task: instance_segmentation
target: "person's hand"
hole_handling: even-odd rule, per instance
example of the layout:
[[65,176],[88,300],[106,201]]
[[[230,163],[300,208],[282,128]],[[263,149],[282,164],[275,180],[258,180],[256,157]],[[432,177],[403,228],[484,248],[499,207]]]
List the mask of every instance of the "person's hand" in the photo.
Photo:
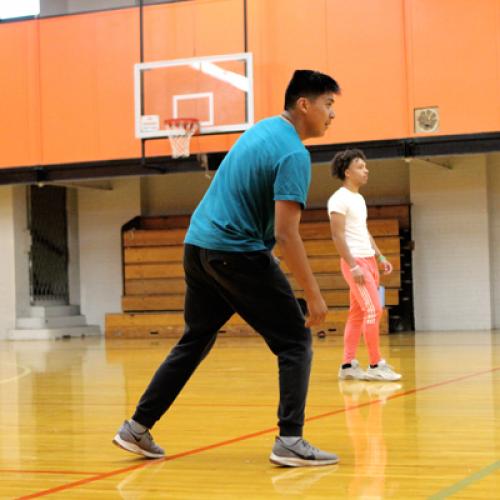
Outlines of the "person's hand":
[[365,283],[364,274],[362,269],[357,263],[355,266],[350,269],[351,275],[352,275],[354,280],[357,284],[362,285]]
[[313,296],[307,298],[308,316],[307,315],[305,326],[310,327],[322,324],[325,320],[328,308],[323,298],[319,292]]
[[390,274],[393,270],[393,266],[389,260],[384,256],[380,255],[378,258],[383,270],[383,274],[386,275]]

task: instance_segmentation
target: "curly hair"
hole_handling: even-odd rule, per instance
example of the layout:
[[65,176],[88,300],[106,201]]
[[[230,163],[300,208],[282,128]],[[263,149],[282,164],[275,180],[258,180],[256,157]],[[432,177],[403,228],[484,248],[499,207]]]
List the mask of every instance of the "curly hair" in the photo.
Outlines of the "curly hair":
[[348,149],[337,153],[334,157],[331,164],[331,170],[332,176],[337,177],[342,180],[345,180],[345,172],[349,167],[353,160],[360,159],[366,162],[366,157],[362,150],[356,149]]

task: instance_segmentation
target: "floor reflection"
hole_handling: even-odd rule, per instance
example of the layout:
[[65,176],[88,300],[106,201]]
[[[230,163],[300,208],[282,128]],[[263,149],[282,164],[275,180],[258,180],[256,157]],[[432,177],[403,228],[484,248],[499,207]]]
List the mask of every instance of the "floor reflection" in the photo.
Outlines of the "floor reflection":
[[[145,465],[129,473],[120,481],[116,484],[116,490],[120,498],[124,500],[136,500],[152,498],[154,492],[154,498],[166,498],[169,494],[168,490],[164,491],[162,487],[156,486],[158,480],[161,485],[163,477],[169,473],[163,460],[158,461],[147,461]],[[140,464],[144,459],[138,458],[136,463]]]
[[312,467],[288,468],[277,467],[270,472],[272,485],[275,491],[281,495],[297,495],[306,494],[309,489],[314,486],[323,479],[329,476],[338,470],[339,465],[330,465],[332,466]]
[[[401,389],[402,384],[391,382],[353,381],[339,381],[339,388],[344,400],[346,422],[348,434],[354,450],[354,476],[348,487],[348,495],[357,498],[383,498],[385,487],[385,471],[387,460],[387,450],[383,430],[383,413],[387,398]],[[368,402],[361,402],[361,398],[365,393],[368,397]]]

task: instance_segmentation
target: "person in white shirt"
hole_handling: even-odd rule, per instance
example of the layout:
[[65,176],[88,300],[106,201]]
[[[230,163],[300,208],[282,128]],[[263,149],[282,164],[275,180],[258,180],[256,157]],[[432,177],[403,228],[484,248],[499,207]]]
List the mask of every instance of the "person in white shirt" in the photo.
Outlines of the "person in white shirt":
[[[358,192],[368,181],[368,170],[364,153],[356,149],[350,149],[336,154],[332,162],[332,174],[343,181],[343,185],[328,200],[328,208],[332,237],[341,258],[341,271],[350,288],[350,310],[344,333],[344,351],[343,362],[339,370],[339,379],[378,380],[397,381],[402,377],[391,368],[381,356],[379,342],[379,325],[383,309],[378,295],[379,280],[378,259],[385,274],[391,273],[393,268],[391,264],[381,253],[367,227],[367,209],[364,197]],[[370,365],[365,372],[356,359],[356,353],[362,332],[368,349]]]

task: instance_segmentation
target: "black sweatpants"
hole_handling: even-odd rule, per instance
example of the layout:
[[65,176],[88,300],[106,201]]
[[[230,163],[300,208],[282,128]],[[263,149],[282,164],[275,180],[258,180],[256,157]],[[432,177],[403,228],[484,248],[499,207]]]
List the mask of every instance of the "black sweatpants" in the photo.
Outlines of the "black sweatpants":
[[235,312],[260,334],[278,359],[279,370],[280,400],[278,410],[278,421],[281,436],[302,436],[305,407],[312,355],[310,330],[305,327],[305,319],[288,281],[270,252],[264,251],[242,253],[214,251],[187,244],[184,251],[184,265],[187,288],[185,299],[185,330],[182,337],[158,369],[138,404],[133,419],[149,428],[166,412],[199,364],[212,348],[219,330]]

